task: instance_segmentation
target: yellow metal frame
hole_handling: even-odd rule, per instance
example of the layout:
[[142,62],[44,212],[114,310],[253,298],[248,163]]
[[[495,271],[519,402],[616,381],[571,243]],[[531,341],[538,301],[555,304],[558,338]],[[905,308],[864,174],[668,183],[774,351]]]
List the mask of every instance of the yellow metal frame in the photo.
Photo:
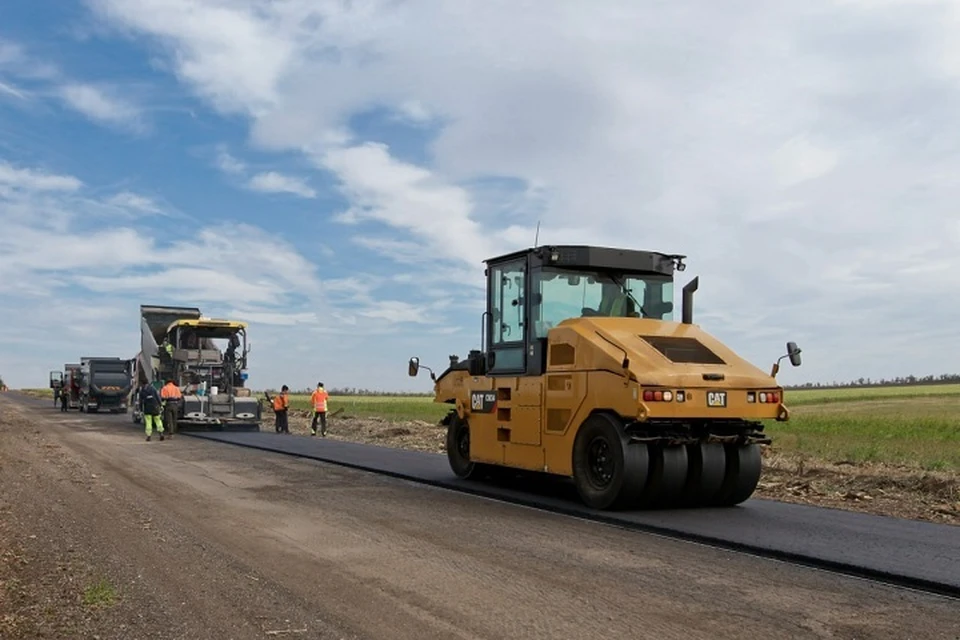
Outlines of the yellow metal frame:
[[240,321],[223,320],[217,319],[202,318],[200,319],[178,319],[171,323],[166,332],[178,327],[209,328],[244,329],[248,328],[248,323]]

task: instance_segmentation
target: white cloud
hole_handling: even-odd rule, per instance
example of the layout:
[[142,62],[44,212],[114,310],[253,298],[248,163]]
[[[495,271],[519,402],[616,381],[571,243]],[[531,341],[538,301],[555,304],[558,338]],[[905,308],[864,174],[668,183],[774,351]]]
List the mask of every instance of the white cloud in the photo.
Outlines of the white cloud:
[[409,100],[398,105],[398,111],[401,119],[420,124],[427,123],[433,119],[433,115],[420,101],[414,100]]
[[77,191],[83,184],[80,180],[72,176],[58,175],[39,170],[15,167],[7,162],[0,160],[0,188],[6,187],[12,189],[31,191]]
[[66,83],[60,89],[63,98],[69,106],[92,120],[103,123],[138,129],[142,126],[139,108],[127,101],[115,95],[111,95],[106,89],[88,84],[78,83]]
[[429,311],[437,309],[437,305],[417,305],[402,301],[392,300],[382,300],[376,302],[370,307],[360,312],[363,317],[384,319],[392,323],[434,324],[438,321],[430,316]]
[[[166,232],[165,221],[152,228],[144,218],[113,218],[105,229],[87,219],[98,205],[105,208],[154,209],[154,200],[125,190],[99,201],[89,197],[81,180],[31,168],[13,168],[4,164],[3,180],[16,180],[20,190],[11,197],[0,193],[0,306],[18,311],[0,326],[0,341],[6,362],[22,362],[7,379],[12,385],[33,384],[26,375],[38,376],[78,357],[75,346],[80,339],[99,351],[130,357],[136,352],[139,304],[199,305],[206,314],[248,321],[258,346],[254,380],[266,381],[291,374],[290,354],[308,353],[313,360],[302,360],[297,366],[304,370],[334,354],[348,358],[360,336],[388,336],[399,323],[424,323],[417,314],[427,314],[435,324],[442,317],[435,302],[422,306],[393,299],[399,289],[387,280],[356,272],[350,279],[321,277],[318,266],[273,232],[240,222],[205,223],[185,235]],[[289,343],[290,326],[301,332],[308,344]],[[362,376],[365,364],[340,369],[341,375]],[[322,337],[320,344],[308,342],[315,332]],[[50,224],[50,210],[58,213],[57,224]],[[29,348],[30,357],[16,355]],[[408,344],[402,339],[392,349]],[[77,189],[62,191],[66,184]]]
[[219,168],[226,173],[237,175],[243,174],[246,170],[246,165],[232,156],[229,152],[222,149],[218,151],[216,163]]
[[415,242],[365,236],[357,236],[351,239],[353,243],[363,247],[377,252],[389,257],[393,262],[412,264],[418,264],[431,263],[434,259],[432,253],[421,244]]
[[299,324],[317,325],[320,321],[318,315],[312,312],[290,313],[263,311],[244,309],[232,309],[228,315],[232,317],[242,318],[246,321],[264,325],[285,326],[293,326]]
[[[163,223],[154,229],[142,219],[115,219],[104,229],[88,223],[85,209],[73,208],[86,194],[51,190],[50,175],[32,167],[2,173],[6,180],[13,174],[23,186],[12,199],[0,193],[0,304],[4,309],[14,310],[0,326],[0,344],[6,381],[15,386],[36,386],[46,380],[47,370],[78,359],[77,343],[88,344],[84,351],[133,357],[139,343],[138,304],[198,305],[209,315],[249,321],[251,339],[258,345],[252,357],[254,384],[269,384],[299,368],[301,377],[313,367],[339,357],[350,366],[338,367],[339,375],[360,378],[369,363],[348,364],[357,351],[360,337],[389,335],[396,323],[412,319],[403,306],[384,301],[375,289],[386,282],[359,273],[350,279],[320,278],[317,266],[272,232],[242,223],[205,223],[186,235],[167,233]],[[137,207],[148,206],[131,192],[120,192],[106,201]],[[295,326],[305,343],[290,342],[289,330]],[[49,210],[63,212],[56,225],[49,224]],[[406,348],[403,338],[390,349]],[[309,342],[316,332],[318,343]]]
[[495,248],[484,239],[481,226],[471,218],[472,206],[469,195],[464,189],[447,184],[428,170],[393,159],[385,145],[369,143],[361,146],[331,149],[317,159],[319,164],[335,173],[340,180],[343,192],[351,202],[351,207],[339,215],[339,221],[353,223],[364,220],[375,220],[415,234],[426,243],[423,250],[430,255],[476,263],[491,255]]
[[89,0],[87,2],[111,19],[134,26],[147,26],[155,35],[179,38],[176,71],[182,79],[200,88],[206,97],[225,110],[264,112],[276,106],[280,96],[277,85],[281,73],[293,60],[294,47],[288,38],[291,29],[296,30],[301,25],[264,20],[266,13],[254,3],[217,0],[210,2],[194,2],[190,0],[152,0],[137,3]]
[[316,197],[316,191],[299,178],[278,173],[274,171],[259,173],[251,178],[247,186],[253,190],[266,193],[289,193],[306,198],[312,198]]
[[[22,45],[0,39],[0,94],[11,95],[23,101],[34,95],[57,98],[70,108],[97,123],[133,132],[145,131],[142,109],[128,99],[121,97],[117,87],[104,84],[93,84],[68,78],[57,66],[28,53]],[[40,83],[40,87],[35,91],[27,91],[4,79],[4,74]]]
[[835,151],[816,144],[802,136],[796,136],[783,144],[774,154],[773,159],[779,174],[780,182],[783,186],[791,186],[826,175],[838,165],[838,157]]
[[0,81],[0,94],[5,94],[23,100],[27,100],[27,94],[22,90],[10,83],[7,83]]
[[[900,374],[899,367],[938,370],[952,367],[942,342],[918,338],[902,351],[875,357],[859,347],[911,332],[929,307],[948,318],[960,311],[955,300],[937,295],[960,274],[960,237],[956,235],[957,147],[960,136],[950,126],[960,100],[956,10],[948,3],[758,3],[738,12],[705,0],[683,8],[667,3],[561,1],[544,6],[495,0],[452,8],[434,0],[414,3],[216,0],[90,0],[100,15],[139,39],[146,35],[162,46],[177,77],[220,112],[250,118],[250,141],[265,150],[305,152],[321,171],[332,173],[349,202],[338,219],[355,224],[362,245],[410,264],[416,246],[437,260],[430,274],[408,269],[395,282],[451,277],[480,282],[481,258],[531,243],[537,218],[543,221],[539,242],[587,242],[635,246],[689,254],[690,272],[703,274],[696,312],[708,328],[756,362],[767,362],[786,338],[807,334],[805,368],[784,372],[784,380]],[[384,143],[352,141],[347,125],[358,112],[385,105],[401,119],[434,126],[424,167],[397,158]],[[476,186],[486,178],[507,178],[519,184],[512,197]],[[339,306],[317,316],[358,323],[357,314]],[[282,175],[266,173],[259,179],[276,188]],[[315,194],[313,188],[295,181],[290,192]],[[354,284],[369,295],[371,283],[359,277]],[[410,310],[401,305],[392,309],[399,318]]]
[[133,210],[149,214],[159,214],[163,211],[152,199],[132,192],[125,191],[116,194],[108,199],[106,203],[119,207]]
[[15,43],[0,38],[0,66],[4,66],[21,61],[23,57],[22,48]]
[[145,275],[111,276],[79,276],[74,280],[82,286],[95,292],[120,293],[132,293],[161,290],[168,292],[176,291],[178,296],[188,299],[201,299],[215,303],[229,303],[240,298],[251,303],[277,303],[280,297],[275,288],[264,282],[252,283],[246,280],[242,274],[228,272],[219,268],[195,267],[176,267],[161,270]]
[[45,62],[37,60],[28,54],[20,44],[0,38],[0,71],[26,79],[35,79],[48,80],[57,76],[60,72],[55,66]]

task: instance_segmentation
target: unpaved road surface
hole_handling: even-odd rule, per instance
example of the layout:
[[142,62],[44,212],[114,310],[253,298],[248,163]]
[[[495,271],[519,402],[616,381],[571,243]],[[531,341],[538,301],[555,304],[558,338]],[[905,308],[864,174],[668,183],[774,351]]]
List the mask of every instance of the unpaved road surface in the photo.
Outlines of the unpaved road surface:
[[128,420],[81,416],[19,403],[13,394],[2,395],[0,407],[0,638],[377,638],[520,638],[960,638],[960,606],[954,601],[439,490],[355,471],[183,437],[147,443]]

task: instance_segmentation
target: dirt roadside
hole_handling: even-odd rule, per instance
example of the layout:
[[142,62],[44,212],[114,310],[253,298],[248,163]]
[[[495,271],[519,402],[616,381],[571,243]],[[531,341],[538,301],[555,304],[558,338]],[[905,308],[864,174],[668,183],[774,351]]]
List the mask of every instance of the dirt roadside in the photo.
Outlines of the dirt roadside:
[[[832,464],[807,457],[785,455],[774,450],[764,450],[764,470],[756,497],[955,525],[960,525],[960,477],[956,474],[941,472],[927,472],[881,464]],[[347,417],[330,417],[328,437],[347,441],[440,453],[445,453],[445,427],[423,421],[398,422],[381,419]],[[302,411],[292,411],[289,419],[291,434],[309,435],[311,414]],[[267,430],[273,427],[273,416],[271,412],[264,423]]]
[[639,628],[651,637],[952,638],[960,624],[955,602],[776,563],[396,481],[379,476],[182,437],[149,443],[121,417],[59,416],[54,410],[20,406],[0,397],[0,550],[6,560],[0,569],[0,638],[602,638],[635,637]]
[[356,637],[334,623],[320,622],[309,603],[268,580],[261,580],[215,539],[198,538],[167,512],[157,509],[153,497],[165,487],[144,468],[134,481],[70,449],[58,436],[82,419],[65,418],[59,427],[35,417],[31,411],[0,400],[0,583],[0,638],[125,638],[263,638],[268,631],[290,629],[309,619],[313,638]]

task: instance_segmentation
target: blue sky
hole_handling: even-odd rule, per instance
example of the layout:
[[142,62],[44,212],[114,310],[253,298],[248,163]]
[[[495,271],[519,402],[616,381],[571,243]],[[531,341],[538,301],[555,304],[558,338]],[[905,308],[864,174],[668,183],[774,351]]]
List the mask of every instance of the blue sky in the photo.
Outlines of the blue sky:
[[957,211],[960,81],[960,47],[953,36],[960,14],[947,2],[771,2],[730,10],[704,0],[683,9],[666,4],[619,1],[551,3],[551,10],[500,0],[451,5],[434,1],[85,0],[36,0],[5,5],[0,38],[0,372],[12,387],[44,385],[48,371],[85,355],[134,355],[138,347],[138,304],[194,304],[207,313],[251,322],[253,386],[353,386],[383,389],[429,389],[428,380],[406,378],[405,360],[414,353],[431,367],[479,345],[483,258],[528,246],[541,219],[540,243],[595,243],[688,254],[688,266],[677,286],[701,274],[696,316],[701,326],[765,369],[791,338],[804,347],[805,365],[781,373],[783,383],[951,372],[960,334],[945,321],[960,306],[960,215]]

